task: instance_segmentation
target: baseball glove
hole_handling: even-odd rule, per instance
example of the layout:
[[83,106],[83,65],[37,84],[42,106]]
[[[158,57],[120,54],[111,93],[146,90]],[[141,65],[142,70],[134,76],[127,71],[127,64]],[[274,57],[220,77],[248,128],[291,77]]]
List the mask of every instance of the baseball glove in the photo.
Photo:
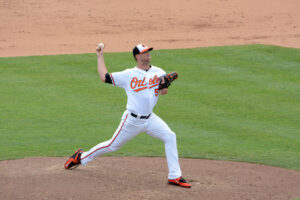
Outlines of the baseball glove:
[[178,78],[178,76],[177,72],[172,72],[168,74],[167,74],[164,76],[160,77],[159,91],[160,90],[166,88],[168,88],[174,80]]

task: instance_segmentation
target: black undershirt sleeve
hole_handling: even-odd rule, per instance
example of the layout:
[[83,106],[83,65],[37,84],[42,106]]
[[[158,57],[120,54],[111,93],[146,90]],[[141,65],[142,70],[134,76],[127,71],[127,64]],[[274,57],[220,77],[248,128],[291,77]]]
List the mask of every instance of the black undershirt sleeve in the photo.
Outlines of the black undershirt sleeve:
[[106,73],[105,76],[105,83],[109,83],[112,84],[112,80],[109,73]]

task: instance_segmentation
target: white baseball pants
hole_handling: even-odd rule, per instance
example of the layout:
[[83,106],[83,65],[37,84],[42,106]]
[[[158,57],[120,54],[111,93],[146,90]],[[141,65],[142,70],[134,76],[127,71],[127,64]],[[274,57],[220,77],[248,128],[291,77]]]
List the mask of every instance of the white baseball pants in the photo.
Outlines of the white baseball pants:
[[82,153],[81,158],[81,164],[84,166],[89,162],[93,160],[94,158],[103,154],[112,152],[116,151],[129,141],[140,133],[144,132],[151,136],[158,138],[163,141],[165,145],[165,149],[166,157],[168,165],[169,172],[168,179],[175,179],[181,176],[181,171],[179,162],[178,157],[176,137],[175,133],[171,130],[165,122],[155,114],[153,112],[148,119],[142,119],[136,118],[131,115],[129,111],[125,111],[123,115],[119,126],[111,139],[107,141],[101,143],[86,152]]

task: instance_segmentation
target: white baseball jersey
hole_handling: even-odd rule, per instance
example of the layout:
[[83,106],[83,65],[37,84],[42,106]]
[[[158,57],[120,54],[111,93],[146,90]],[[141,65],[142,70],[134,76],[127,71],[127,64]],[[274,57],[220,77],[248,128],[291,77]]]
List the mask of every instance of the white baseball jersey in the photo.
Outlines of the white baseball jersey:
[[114,86],[117,86],[125,89],[127,96],[127,110],[133,113],[140,115],[148,115],[152,113],[153,109],[157,102],[159,95],[158,91],[159,83],[159,77],[165,75],[166,73],[165,71],[152,65],[148,71],[143,70],[136,67],[119,72],[112,73],[111,76],[112,82]]

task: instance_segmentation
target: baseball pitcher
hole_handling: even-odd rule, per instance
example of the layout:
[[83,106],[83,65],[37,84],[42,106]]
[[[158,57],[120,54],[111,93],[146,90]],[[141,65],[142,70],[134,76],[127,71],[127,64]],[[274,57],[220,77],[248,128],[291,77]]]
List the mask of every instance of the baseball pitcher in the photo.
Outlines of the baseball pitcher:
[[165,152],[169,171],[168,178],[168,183],[186,188],[190,188],[191,186],[182,176],[178,157],[176,135],[160,117],[153,113],[153,109],[157,102],[159,95],[166,95],[168,92],[168,88],[171,84],[178,76],[176,72],[168,74],[163,70],[150,64],[151,57],[150,52],[154,49],[142,44],[139,44],[133,48],[133,56],[137,63],[136,67],[130,68],[120,72],[108,73],[104,60],[103,54],[104,52],[104,46],[101,42],[96,50],[98,57],[98,70],[100,78],[104,82],[125,89],[127,96],[127,105],[120,122],[119,126],[110,140],[100,143],[89,150],[85,152],[82,149],[78,149],[66,162],[64,166],[67,170],[80,164],[84,166],[86,165],[95,158],[103,154],[116,151],[129,141],[140,133],[144,132],[163,141],[165,145]]

